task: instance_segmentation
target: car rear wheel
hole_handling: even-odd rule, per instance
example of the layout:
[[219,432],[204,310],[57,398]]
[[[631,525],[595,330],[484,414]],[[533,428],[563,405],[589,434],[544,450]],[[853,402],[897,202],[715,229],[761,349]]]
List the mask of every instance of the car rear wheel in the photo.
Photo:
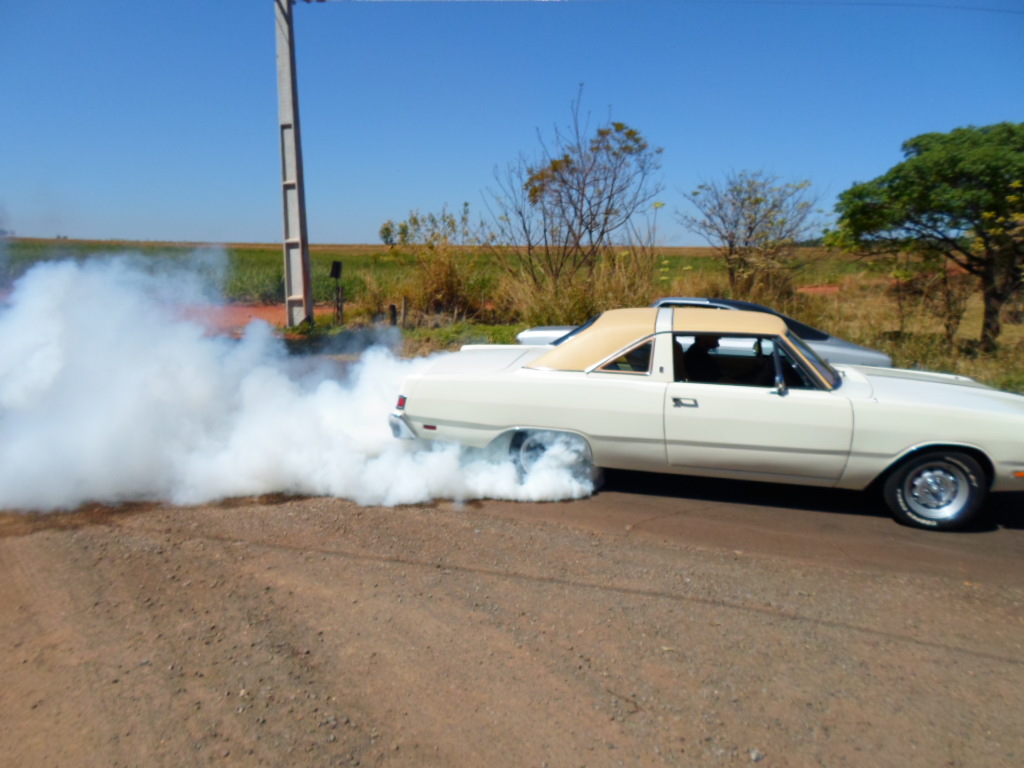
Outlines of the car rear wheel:
[[584,438],[571,433],[544,430],[518,431],[513,437],[510,444],[511,457],[521,475],[525,476],[531,471],[548,450],[557,446],[565,451],[564,464],[580,481],[589,481],[596,486],[600,483],[601,475],[600,470],[594,466],[589,446]]
[[533,431],[533,432],[517,432],[511,441],[511,456],[519,471],[524,474],[528,473],[546,451],[554,437],[554,433]]
[[978,463],[971,455],[958,451],[930,451],[912,457],[896,468],[887,478],[883,488],[884,497],[895,519],[904,524],[931,529],[948,530],[962,528],[978,517],[986,495],[986,476]]

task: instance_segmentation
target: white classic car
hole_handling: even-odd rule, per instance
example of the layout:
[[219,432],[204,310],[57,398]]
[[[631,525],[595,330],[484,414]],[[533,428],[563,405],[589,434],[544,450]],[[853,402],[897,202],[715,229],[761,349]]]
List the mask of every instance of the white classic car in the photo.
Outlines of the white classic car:
[[853,489],[878,488],[894,517],[902,523],[935,529],[964,527],[979,515],[988,491],[1024,491],[1024,396],[999,391],[962,376],[897,369],[829,365],[774,315],[754,312],[664,307],[606,311],[558,346],[472,345],[435,361],[429,368],[407,378],[389,422],[395,437],[445,441],[509,452],[526,472],[553,436],[571,443],[587,466]]

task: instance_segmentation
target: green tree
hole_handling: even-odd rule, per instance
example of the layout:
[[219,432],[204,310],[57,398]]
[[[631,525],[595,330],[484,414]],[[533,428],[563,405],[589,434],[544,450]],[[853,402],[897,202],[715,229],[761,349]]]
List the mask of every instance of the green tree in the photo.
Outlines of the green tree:
[[607,120],[592,133],[577,98],[571,105],[572,118],[566,130],[558,129],[550,146],[543,142],[539,160],[531,161],[522,155],[502,172],[496,172],[497,189],[490,192],[495,256],[514,280],[527,284],[534,295],[546,297],[552,315],[563,321],[584,320],[590,309],[574,298],[593,296],[593,284],[609,259],[615,259],[625,245],[638,264],[649,264],[653,281],[654,262],[648,255],[653,251],[655,198],[663,188],[655,176],[659,169],[662,149],[652,147],[639,131],[622,122]]
[[1020,224],[1024,210],[1024,123],[1002,123],[985,127],[963,127],[947,133],[929,133],[912,138],[902,146],[905,160],[871,182],[856,184],[840,196],[836,209],[839,216],[836,229],[827,240],[832,244],[866,253],[913,253],[944,256],[980,280],[984,308],[980,347],[985,353],[996,350],[1003,308],[1021,290],[1024,247]]
[[725,262],[731,290],[740,297],[755,294],[770,300],[789,291],[789,272],[798,265],[795,256],[799,244],[821,233],[822,225],[815,217],[817,198],[809,193],[810,181],[780,183],[778,177],[759,172],[740,171],[729,174],[722,182],[703,183],[685,197],[697,213],[677,212],[677,219],[690,230],[700,235],[714,248]]

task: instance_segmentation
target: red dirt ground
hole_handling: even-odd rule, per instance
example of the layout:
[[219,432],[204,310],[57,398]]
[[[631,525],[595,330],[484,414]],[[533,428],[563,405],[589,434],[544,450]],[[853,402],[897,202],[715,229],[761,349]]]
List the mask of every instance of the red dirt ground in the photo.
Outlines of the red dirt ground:
[[229,303],[219,306],[191,307],[184,313],[187,318],[202,322],[213,334],[224,334],[234,336],[241,336],[247,325],[255,320],[262,320],[274,326],[283,327],[287,321],[285,304]]

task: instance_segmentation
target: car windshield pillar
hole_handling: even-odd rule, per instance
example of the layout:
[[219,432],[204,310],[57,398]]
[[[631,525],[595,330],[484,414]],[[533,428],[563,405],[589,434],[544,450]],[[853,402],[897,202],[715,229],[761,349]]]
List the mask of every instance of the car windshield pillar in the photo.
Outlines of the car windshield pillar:
[[787,336],[788,341],[803,357],[825,383],[828,389],[838,389],[842,383],[842,378],[836,370],[825,360],[805,341],[791,331]]

